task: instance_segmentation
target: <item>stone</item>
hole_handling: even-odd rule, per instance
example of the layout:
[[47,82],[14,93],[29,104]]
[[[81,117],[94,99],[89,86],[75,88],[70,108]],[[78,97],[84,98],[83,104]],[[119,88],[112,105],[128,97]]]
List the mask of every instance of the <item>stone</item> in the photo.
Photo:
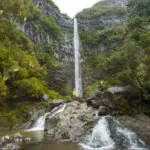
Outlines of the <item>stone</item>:
[[12,135],[7,135],[0,138],[0,146],[1,150],[19,150],[21,145],[24,143],[22,142],[30,142],[31,140],[31,138],[24,138],[19,132],[17,133],[16,133]]
[[24,137],[24,141],[28,143],[29,141],[30,143],[31,139],[30,137],[26,137],[25,139]]
[[112,93],[112,94],[125,92],[126,91],[124,87],[114,86],[116,87],[112,87],[108,88],[108,92]]
[[19,132],[12,135],[14,136],[12,137],[17,138],[22,138],[23,137]]
[[89,98],[87,98],[87,104],[93,106],[95,108],[99,108],[99,106],[102,106],[100,105],[105,106],[112,108],[114,108],[114,103],[113,105],[112,97],[111,93],[107,92],[103,92],[96,90],[98,91],[93,92]]
[[86,133],[87,131],[93,124],[98,118],[97,115],[95,115],[97,112],[97,110],[91,107],[87,106],[87,105],[85,102],[81,103],[77,101],[72,101],[74,102],[67,103],[65,108],[64,111],[52,117],[51,116],[47,116],[46,122],[45,125],[45,135],[51,140],[65,140],[74,141],[78,141],[81,136],[82,135]]
[[105,106],[99,106],[98,115],[101,116],[109,114],[108,113],[108,108]]
[[50,99],[49,104],[53,106],[51,107],[56,107],[65,103],[66,102],[62,99],[53,99],[55,100],[51,100]]

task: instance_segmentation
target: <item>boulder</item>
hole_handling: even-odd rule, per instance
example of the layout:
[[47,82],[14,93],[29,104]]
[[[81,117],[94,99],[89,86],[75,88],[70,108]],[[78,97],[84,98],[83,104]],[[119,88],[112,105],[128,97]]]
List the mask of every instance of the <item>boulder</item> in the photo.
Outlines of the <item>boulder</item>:
[[116,101],[120,100],[121,99],[125,96],[126,90],[124,87],[111,87],[105,92],[103,92],[98,90],[92,93],[90,97],[86,98],[88,99],[86,100],[88,105],[92,105],[95,108],[99,108],[99,106],[105,106],[111,108],[115,108],[115,105]]
[[67,103],[65,108],[64,111],[52,117],[51,116],[47,116],[45,127],[45,135],[51,140],[57,140],[78,141],[81,135],[82,135],[92,126],[94,121],[99,117],[95,114],[97,114],[97,110],[91,107],[88,107],[86,103],[81,103],[77,101],[72,102],[68,103]]

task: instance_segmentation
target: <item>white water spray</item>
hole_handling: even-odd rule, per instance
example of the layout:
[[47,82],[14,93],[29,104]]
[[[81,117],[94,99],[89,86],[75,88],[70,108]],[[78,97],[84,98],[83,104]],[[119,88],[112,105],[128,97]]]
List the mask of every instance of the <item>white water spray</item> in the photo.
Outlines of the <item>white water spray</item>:
[[81,73],[81,69],[80,62],[81,64],[80,52],[79,39],[78,28],[78,24],[76,18],[74,18],[74,47],[75,63],[75,87],[77,95],[75,96],[80,97],[82,97],[82,86]]
[[59,106],[55,108],[50,112],[49,113],[45,113],[44,115],[39,117],[36,121],[35,124],[29,129],[25,131],[37,131],[44,130],[45,124],[45,120],[48,115],[50,115],[50,117],[52,117],[58,114],[59,113],[63,112],[66,106],[66,104]]
[[83,149],[84,150],[148,150],[146,147],[145,143],[137,136],[135,132],[132,131],[124,126],[118,121],[113,118],[114,117],[107,116],[106,117],[102,117],[95,126],[92,131],[92,133],[85,137],[84,140],[80,145]]
[[95,127],[93,128],[92,133],[92,134],[87,137],[84,142],[84,143],[79,144],[86,150],[111,150],[109,149],[113,150],[114,148],[115,143],[114,142],[112,138],[111,140],[110,133],[110,132],[107,120],[106,120],[104,116],[103,118],[99,120]]

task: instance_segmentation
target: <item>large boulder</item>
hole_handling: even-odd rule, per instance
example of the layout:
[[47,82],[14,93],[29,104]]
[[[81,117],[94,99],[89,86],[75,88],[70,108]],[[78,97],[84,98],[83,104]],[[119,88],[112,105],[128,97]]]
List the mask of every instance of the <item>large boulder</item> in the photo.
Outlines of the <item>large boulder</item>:
[[115,105],[116,101],[120,100],[121,99],[125,96],[126,90],[124,87],[111,87],[105,92],[104,92],[98,90],[93,92],[90,97],[87,98],[87,103],[88,105],[92,105],[95,108],[99,108],[99,106],[105,106],[111,108],[115,108]]
[[65,108],[64,111],[52,117],[51,116],[47,116],[45,128],[45,134],[49,139],[54,140],[63,140],[76,141],[80,139],[79,137],[89,130],[90,128],[91,130],[91,126],[93,126],[93,122],[98,118],[98,110],[92,107],[88,107],[86,103],[81,103],[77,101],[73,101],[75,102],[68,103]]

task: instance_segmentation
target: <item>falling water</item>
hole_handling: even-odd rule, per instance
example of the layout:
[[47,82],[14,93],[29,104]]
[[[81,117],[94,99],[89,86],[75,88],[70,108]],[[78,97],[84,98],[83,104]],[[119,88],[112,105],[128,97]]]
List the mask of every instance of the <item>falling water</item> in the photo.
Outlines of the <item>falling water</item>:
[[115,148],[114,147],[114,143],[115,144],[113,140],[114,139],[111,139],[110,135],[110,131],[109,129],[107,120],[105,118],[101,118],[103,119],[100,119],[94,128],[93,127],[92,134],[90,135],[88,135],[83,143],[81,143],[81,146],[86,150],[94,150],[92,149],[96,150],[111,149]]
[[98,122],[93,129],[91,134],[87,135],[82,142],[81,144],[80,142],[81,147],[85,150],[148,150],[146,147],[145,143],[136,135],[136,133],[127,128],[118,121],[113,118],[114,117],[107,116],[106,117],[102,117]]
[[78,28],[78,24],[76,18],[74,18],[74,47],[75,63],[75,87],[77,95],[77,97],[82,97],[82,88],[81,73],[81,68],[80,63],[81,61],[80,56],[80,52],[79,39]]
[[66,104],[59,106],[55,108],[50,112],[49,113],[45,113],[44,115],[39,117],[31,128],[25,131],[35,131],[44,130],[45,124],[45,120],[48,115],[50,115],[50,117],[52,117],[58,114],[59,113],[63,112],[66,106]]

